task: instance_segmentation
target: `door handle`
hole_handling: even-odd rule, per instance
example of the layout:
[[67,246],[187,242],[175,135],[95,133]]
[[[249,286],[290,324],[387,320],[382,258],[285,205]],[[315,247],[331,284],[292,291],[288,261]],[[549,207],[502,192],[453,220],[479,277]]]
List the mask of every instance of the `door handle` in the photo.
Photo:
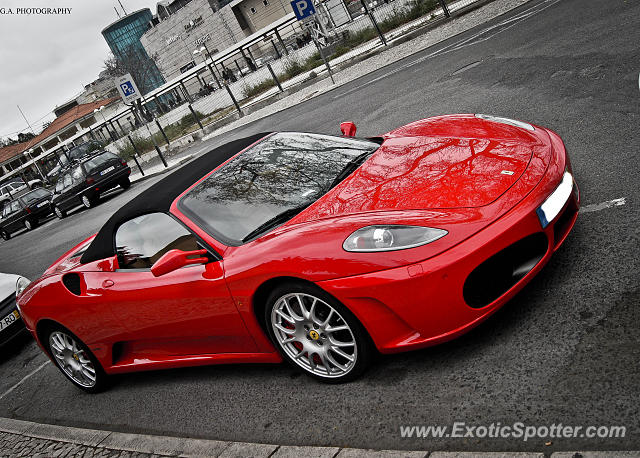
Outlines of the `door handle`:
[[101,287],[108,288],[114,285],[114,282],[112,280],[108,279],[106,280],[104,280]]

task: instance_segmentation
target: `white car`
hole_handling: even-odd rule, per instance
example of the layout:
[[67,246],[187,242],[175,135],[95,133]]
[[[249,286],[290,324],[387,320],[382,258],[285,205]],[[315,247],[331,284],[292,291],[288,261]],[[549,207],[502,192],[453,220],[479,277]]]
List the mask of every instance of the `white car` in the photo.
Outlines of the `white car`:
[[15,194],[27,188],[32,189],[36,187],[44,185],[40,179],[36,179],[34,180],[29,180],[28,185],[23,181],[17,181],[5,183],[0,186],[0,211],[4,203],[12,199]]
[[30,281],[24,277],[17,275],[0,273],[0,345],[2,345],[26,330],[23,324],[16,306],[16,296],[24,290],[29,285]]

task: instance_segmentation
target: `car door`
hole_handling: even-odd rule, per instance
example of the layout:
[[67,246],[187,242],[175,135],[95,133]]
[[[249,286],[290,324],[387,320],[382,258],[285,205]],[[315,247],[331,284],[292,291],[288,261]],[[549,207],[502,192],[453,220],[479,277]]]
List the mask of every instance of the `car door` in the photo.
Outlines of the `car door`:
[[70,171],[61,176],[59,180],[62,180],[62,189],[61,193],[60,206],[63,210],[67,210],[74,207],[78,204],[73,188],[72,172]]
[[22,227],[20,223],[20,213],[22,209],[18,201],[14,200],[6,204],[3,213],[3,220],[2,227],[9,232],[13,232],[20,229]]
[[134,218],[119,226],[115,235],[119,267],[116,271],[85,276],[87,285],[103,296],[105,305],[111,308],[113,314],[129,332],[123,351],[126,359],[141,357],[155,357],[166,358],[190,355],[251,352],[256,351],[256,345],[246,328],[226,285],[221,260],[214,260],[204,265],[195,265],[182,268],[155,278],[149,268],[160,257],[171,249],[190,251],[202,248],[197,238],[171,216],[163,213],[151,213]]

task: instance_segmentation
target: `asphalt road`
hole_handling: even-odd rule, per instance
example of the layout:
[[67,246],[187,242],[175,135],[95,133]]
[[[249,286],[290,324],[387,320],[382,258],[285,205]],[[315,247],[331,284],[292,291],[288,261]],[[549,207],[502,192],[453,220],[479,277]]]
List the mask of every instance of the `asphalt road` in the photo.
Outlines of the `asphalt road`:
[[[319,384],[283,365],[231,365],[136,374],[119,377],[111,391],[90,397],[73,388],[28,339],[1,351],[0,415],[51,423],[129,431],[268,443],[436,450],[601,450],[640,449],[638,412],[640,407],[639,208],[638,152],[640,44],[640,3],[621,0],[534,0],[507,15],[313,99],[210,141],[205,147],[259,131],[295,129],[336,134],[340,121],[353,120],[362,136],[374,135],[417,119],[445,113],[478,112],[509,116],[553,128],[565,139],[585,206],[625,197],[625,204],[582,213],[570,238],[542,272],[518,296],[483,325],[456,341],[425,350],[380,358],[361,379],[348,385],[330,386]],[[0,270],[36,276],[73,243],[95,231],[116,207],[153,182],[153,178],[111,198],[93,210],[77,212],[64,221],[52,221],[34,231],[0,244]],[[511,424],[519,421],[529,425],[622,425],[627,427],[626,438],[608,439],[550,439],[401,439],[400,425],[450,425],[459,421],[470,425]]]

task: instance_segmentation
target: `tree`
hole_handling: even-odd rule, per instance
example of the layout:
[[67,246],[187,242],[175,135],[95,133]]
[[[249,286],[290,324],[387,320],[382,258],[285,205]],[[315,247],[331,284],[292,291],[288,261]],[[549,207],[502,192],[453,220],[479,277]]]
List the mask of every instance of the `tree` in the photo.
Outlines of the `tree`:
[[[111,53],[104,63],[105,76],[116,78],[129,73],[132,77],[141,93],[143,95],[151,91],[156,86],[158,71],[155,62],[156,55],[149,57],[144,50],[137,49],[134,45],[130,45],[121,55],[116,56]],[[134,114],[137,118],[139,114],[148,121],[153,118],[142,105],[140,100],[136,100]]]
[[104,67],[106,76],[116,78],[128,73],[130,74],[143,95],[152,90],[157,82],[158,70],[154,61],[156,56],[149,57],[143,50],[138,49],[133,45],[126,48],[124,52],[117,56],[110,54],[108,58],[104,61]]

